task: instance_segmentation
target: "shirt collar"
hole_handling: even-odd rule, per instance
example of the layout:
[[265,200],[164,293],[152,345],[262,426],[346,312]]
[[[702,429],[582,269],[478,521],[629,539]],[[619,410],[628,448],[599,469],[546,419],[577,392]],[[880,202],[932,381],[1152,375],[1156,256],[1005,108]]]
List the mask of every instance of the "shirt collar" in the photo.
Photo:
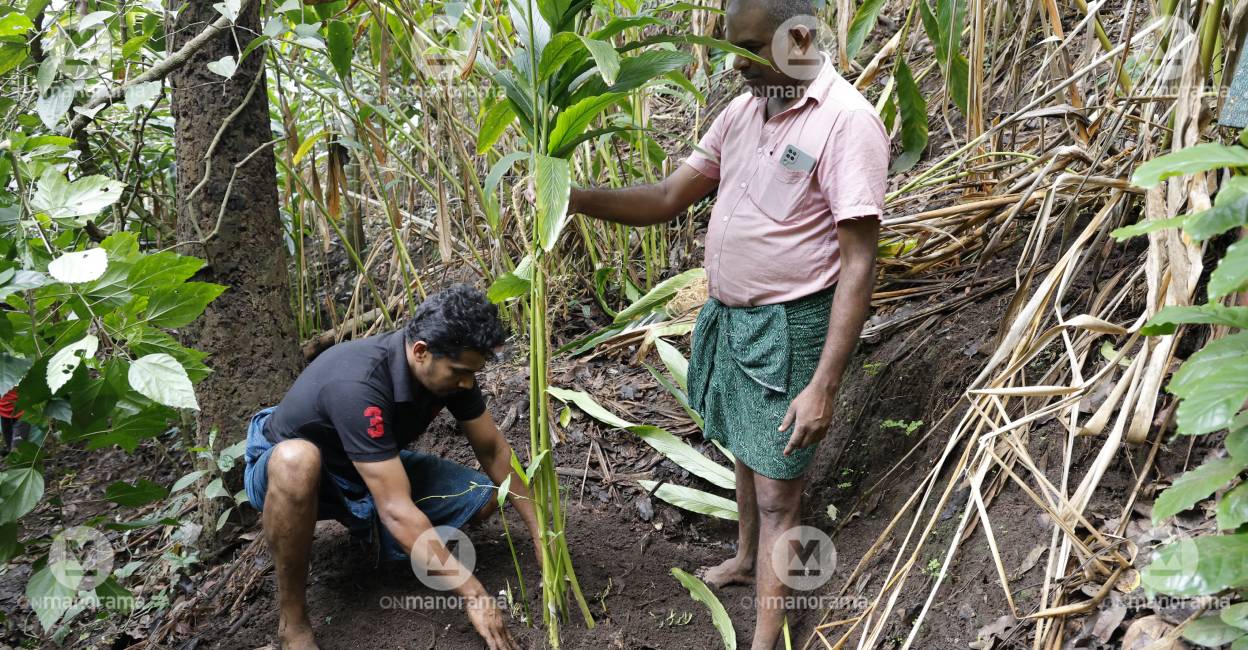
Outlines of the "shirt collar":
[[[833,85],[839,76],[833,64],[831,56],[826,52],[821,52],[823,63],[816,76],[807,87],[802,97],[792,106],[785,110],[782,114],[800,110],[810,102],[821,104],[827,97]],[[761,101],[757,105],[765,111],[766,97],[760,97]]]
[[407,356],[404,330],[400,329],[389,334],[386,343],[388,365],[392,383],[393,397],[396,402],[414,401],[414,388],[407,360]]

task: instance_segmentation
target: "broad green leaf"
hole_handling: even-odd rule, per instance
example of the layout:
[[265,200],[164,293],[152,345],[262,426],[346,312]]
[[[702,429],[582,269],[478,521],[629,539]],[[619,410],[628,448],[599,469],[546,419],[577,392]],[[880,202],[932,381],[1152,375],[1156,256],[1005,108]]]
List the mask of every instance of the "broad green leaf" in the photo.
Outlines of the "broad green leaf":
[[1248,364],[1248,330],[1211,342],[1190,357],[1172,377],[1167,387],[1169,391],[1183,399],[1176,413],[1178,432],[1186,434],[1204,434],[1228,427],[1248,396],[1248,374],[1242,371]]
[[648,480],[638,481],[647,492],[653,491],[654,496],[677,507],[696,513],[734,521],[738,520],[737,504],[733,501],[707,492],[687,487],[665,483],[654,491],[656,482]]
[[1144,187],[1150,187],[1172,177],[1227,167],[1248,167],[1248,148],[1211,143],[1203,143],[1152,159],[1138,167],[1132,176],[1132,184]]
[[497,231],[500,226],[499,204],[496,195],[497,187],[505,174],[509,172],[516,162],[528,157],[528,153],[516,151],[504,156],[493,165],[487,175],[483,188],[485,197],[484,204],[487,221],[492,231]]
[[528,157],[528,153],[516,151],[508,154],[495,163],[490,169],[484,184],[484,190],[487,196],[491,196],[495,194],[498,186],[503,176],[508,173],[517,161]]
[[1178,228],[1184,226],[1188,219],[1187,215],[1164,219],[1147,219],[1134,224],[1116,229],[1110,235],[1120,242],[1138,236],[1170,228]]
[[547,252],[553,249],[568,219],[567,211],[571,188],[570,165],[567,160],[536,154],[535,159],[536,207],[536,224],[538,244]]
[[330,60],[337,73],[344,78],[350,76],[351,68],[351,63],[354,57],[354,42],[351,28],[345,22],[336,19],[329,21],[327,28],[327,47]]
[[108,429],[88,434],[86,448],[92,450],[117,445],[129,453],[133,453],[141,441],[158,436],[169,429],[169,412],[163,407],[151,408],[129,415],[115,416]]
[[[1232,430],[1228,435],[1226,439],[1225,445],[1232,457],[1239,459],[1244,462],[1248,463],[1248,426],[1237,426],[1233,425]],[[1245,413],[1241,413],[1241,418],[1244,414]]]
[[321,129],[312,135],[306,138],[300,144],[292,160],[293,165],[298,165],[302,160],[314,147],[317,142],[325,137],[329,134],[329,130]]
[[128,373],[129,384],[139,393],[160,404],[175,408],[199,409],[192,384],[185,370],[174,357],[162,352],[141,357],[131,364]]
[[488,300],[496,304],[500,304],[506,301],[527,295],[531,288],[532,266],[532,258],[527,255],[515,271],[501,275],[492,283],[487,293]]
[[[535,3],[539,11],[542,18],[551,25],[558,27],[568,21],[573,17],[569,13],[573,4],[573,0],[536,0]],[[522,5],[528,0],[513,0]]]
[[1245,631],[1223,622],[1217,614],[1210,614],[1197,619],[1187,624],[1182,630],[1183,638],[1203,647],[1215,648],[1231,642],[1245,635]]
[[647,314],[655,309],[664,305],[679,291],[705,276],[705,268],[694,268],[666,280],[657,285],[643,296],[616,315],[614,321],[617,325]]
[[849,27],[848,39],[846,45],[849,58],[854,60],[870,32],[874,29],[880,12],[884,4],[884,0],[864,0],[856,12]]
[[637,435],[648,444],[683,469],[719,487],[731,490],[735,490],[735,477],[732,470],[711,460],[686,443],[665,430],[657,427],[645,425],[628,427],[629,431]]
[[1175,480],[1172,486],[1161,493],[1154,504],[1153,521],[1156,525],[1180,512],[1187,510],[1206,498],[1235,478],[1245,465],[1239,460],[1229,457],[1212,460],[1195,469],[1188,471]]
[[688,361],[676,347],[661,338],[656,338],[654,344],[665,366],[682,390],[688,390],[687,382],[688,366]]
[[592,418],[616,428],[628,429],[637,425],[618,416],[603,407],[586,392],[563,389],[553,386],[547,386],[547,393],[565,403],[570,403],[574,404]]
[[0,43],[0,75],[6,74],[22,63],[27,59],[28,51],[24,44],[10,43]]
[[206,352],[185,347],[180,344],[167,333],[147,326],[141,326],[134,329],[129,330],[127,342],[131,352],[135,356],[142,356],[158,353],[164,353],[173,356],[186,370],[193,383],[197,383],[212,373],[202,361],[207,356]]
[[889,173],[899,173],[909,170],[919,161],[928,143],[928,119],[926,102],[905,60],[898,62],[896,67],[897,95],[902,121],[902,136],[903,152],[894,160]]
[[731,618],[722,604],[703,581],[679,568],[673,567],[670,572],[689,592],[693,600],[705,604],[710,613],[713,625],[719,631],[725,650],[736,650],[737,645],[736,634]]
[[204,495],[208,498],[230,498],[231,494],[224,488],[222,479],[218,477],[210,481],[206,487],[205,485]]
[[49,274],[58,281],[72,284],[94,281],[103,275],[108,265],[107,252],[101,248],[93,248],[88,250],[66,253],[49,263],[48,270]]
[[17,535],[17,526],[16,522],[8,522],[0,525],[0,564],[7,564],[21,552],[23,545],[18,542]]
[[[579,35],[572,32],[560,32],[551,38],[544,51],[538,69],[538,82],[544,81],[556,73],[572,57],[586,49]],[[617,73],[618,71],[618,54],[617,56]]]
[[620,57],[611,43],[582,36],[580,39],[593,58],[598,67],[599,73],[605,83],[609,85],[616,83],[616,79],[620,71]]
[[[671,26],[671,23],[651,15],[642,15],[638,16],[625,16],[613,18],[605,26],[589,35],[592,39],[606,40],[628,29],[635,29],[653,25],[660,25]],[[548,46],[549,51],[558,35],[556,35]]]
[[1243,560],[1248,554],[1248,532],[1234,535],[1209,535],[1168,544],[1157,551],[1152,563],[1143,570],[1141,576],[1142,582],[1148,590],[1178,597],[1188,597],[1213,594],[1229,588],[1240,588],[1248,586],[1248,563]]
[[599,96],[605,93],[626,93],[641,87],[669,72],[680,69],[692,62],[692,56],[685,52],[661,50],[650,50],[637,55],[621,58],[620,70],[615,83],[608,86],[598,76],[588,80],[577,90],[571,99],[571,104],[578,103],[588,98]]
[[1210,209],[1189,215],[1183,228],[1185,234],[1197,241],[1204,241],[1232,229],[1248,224],[1248,194],[1234,201],[1219,201]]
[[0,395],[6,394],[21,382],[34,363],[29,359],[0,352]]
[[93,335],[87,335],[82,339],[62,348],[52,355],[48,363],[46,377],[47,385],[53,394],[60,390],[71,378],[83,359],[93,357],[98,348],[99,339]]
[[1197,306],[1167,306],[1157,313],[1141,330],[1141,335],[1150,336],[1173,334],[1178,324],[1197,324],[1220,325],[1240,329],[1248,329],[1248,307],[1228,307],[1215,303]]
[[197,282],[188,282],[183,284],[159,288],[152,291],[144,317],[151,326],[167,328],[179,328],[189,324],[202,314],[207,305],[227,288],[216,284]]
[[510,492],[510,485],[513,475],[509,473],[498,487],[497,496],[497,503],[500,513],[505,505],[506,500]]
[[1234,176],[1226,180],[1219,189],[1215,198],[1215,204],[1220,203],[1234,203],[1244,196],[1248,196],[1248,176]]
[[643,364],[647,369],[655,380],[676,399],[686,413],[699,429],[704,429],[704,421],[699,414],[690,407],[686,391],[674,383],[674,381],[665,374],[649,364]]
[[22,291],[39,288],[53,283],[53,279],[42,273],[26,270],[17,270],[9,281],[0,288],[0,299],[6,298],[12,294]]
[[139,248],[138,237],[134,232],[122,231],[108,236],[100,243],[100,247],[107,251],[110,261],[125,261],[132,262],[137,261],[141,254]]
[[45,487],[43,474],[34,467],[26,467],[18,469],[13,469],[0,473],[0,524],[16,521],[33,510],[43,496]]
[[146,479],[140,479],[133,485],[120,481],[110,484],[105,491],[105,499],[124,506],[135,507],[147,504],[164,498],[170,493],[167,489]]
[[[551,155],[558,158],[568,158],[574,153],[575,147],[583,142],[597,138],[606,135],[632,130],[641,130],[635,127],[611,126],[608,127],[586,131],[569,140],[563,142],[559,148],[550,153]],[[654,142],[648,138],[647,138],[648,142]]]
[[735,476],[733,471],[709,459],[691,446],[665,430],[653,426],[636,424],[623,419],[603,407],[587,393],[549,386],[546,391],[554,397],[566,403],[576,404],[583,412],[597,420],[613,427],[625,429],[635,434],[648,444],[680,467],[701,478],[717,486],[727,489],[735,489]]
[[1241,602],[1223,608],[1219,613],[1222,622],[1248,632],[1248,602]]
[[110,576],[94,589],[94,595],[107,609],[125,614],[130,611],[136,600],[131,592],[119,584],[114,576]]
[[206,64],[206,68],[210,71],[226,79],[233,78],[237,68],[237,63],[233,56],[227,55]]
[[481,123],[478,133],[476,150],[478,154],[484,154],[495,144],[508,127],[517,119],[510,102],[505,99],[501,99],[488,108],[481,119]]
[[161,93],[162,83],[158,81],[152,81],[129,85],[125,89],[124,95],[126,107],[132,111],[151,106]]
[[771,63],[764,58],[744,48],[734,45],[728,41],[704,35],[690,34],[659,34],[620,47],[619,51],[626,52],[661,43],[668,43],[690,45],[698,45],[723,51],[732,55],[749,59],[757,63],[770,67]]
[[89,176],[70,182],[60,172],[50,165],[41,176],[31,200],[31,206],[35,211],[45,213],[50,218],[78,227],[85,225],[85,220],[80,221],[75,218],[94,215],[119,200],[125,184],[103,176]]
[[14,12],[0,17],[0,37],[20,36],[35,28],[32,20],[21,13]]
[[[130,59],[143,48],[151,38],[151,33],[142,33],[127,40],[123,45],[121,53],[123,59]],[[160,82],[152,82],[158,84]]]
[[1224,495],[1218,503],[1216,510],[1218,528],[1222,530],[1233,530],[1248,522],[1248,482],[1243,482]]
[[141,257],[131,269],[127,277],[130,290],[138,294],[149,295],[158,288],[179,285],[189,279],[203,267],[203,261],[195,257],[180,255],[170,252],[160,252]]
[[548,153],[553,153],[562,149],[569,142],[581,134],[598,115],[621,99],[623,95],[616,93],[607,94],[587,98],[563,110],[557,118],[549,137]]
[[36,614],[42,627],[48,632],[52,631],[67,609],[72,605],[76,595],[76,589],[61,582],[53,573],[50,567],[45,566],[31,576],[26,586],[25,594],[29,604]]
[[[1210,299],[1215,300],[1222,297],[1245,289],[1248,285],[1248,239],[1242,239],[1230,246],[1209,279],[1207,290]],[[1244,328],[1248,326],[1241,324],[1236,327]],[[1239,307],[1248,313],[1248,308]]]
[[49,89],[47,93],[38,97],[35,103],[36,112],[46,128],[50,130],[55,130],[61,120],[69,110],[73,102],[75,94],[73,86],[66,84],[58,84]]

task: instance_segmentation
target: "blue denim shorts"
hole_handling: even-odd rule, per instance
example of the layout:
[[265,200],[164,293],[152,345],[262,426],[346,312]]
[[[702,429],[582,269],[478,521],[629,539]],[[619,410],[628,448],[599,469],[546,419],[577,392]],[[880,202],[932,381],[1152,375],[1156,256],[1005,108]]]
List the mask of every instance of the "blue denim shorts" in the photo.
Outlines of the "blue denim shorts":
[[[497,493],[495,484],[482,473],[432,454],[409,450],[400,450],[400,457],[410,481],[413,501],[435,526],[464,527]],[[352,478],[337,475],[323,466],[319,489],[317,520],[336,520],[343,524],[352,535],[378,551],[380,561],[408,561],[408,554],[381,523],[375,504],[366,486]],[[244,484],[248,500],[258,511],[262,511],[268,483],[267,462],[275,445],[263,435],[264,423],[274,409],[268,408],[257,412],[249,423],[245,456]]]

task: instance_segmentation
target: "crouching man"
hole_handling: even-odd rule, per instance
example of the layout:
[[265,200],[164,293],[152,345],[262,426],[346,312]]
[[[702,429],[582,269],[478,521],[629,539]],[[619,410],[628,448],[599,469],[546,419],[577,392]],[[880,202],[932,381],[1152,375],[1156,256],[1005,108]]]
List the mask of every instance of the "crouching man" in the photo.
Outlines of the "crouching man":
[[[467,575],[467,581],[449,587],[463,598],[470,621],[491,650],[518,649],[493,598],[475,577],[469,576],[432,529],[437,526],[461,527],[487,519],[498,508],[496,487],[510,475],[512,449],[490,417],[475,377],[506,338],[496,310],[480,291],[458,284],[423,301],[405,327],[395,332],[334,345],[305,368],[278,406],[260,411],[250,421],[245,459],[245,488],[251,503],[262,512],[263,529],[275,558],[280,612],[279,635],[282,649],[303,650],[317,647],[306,609],[306,588],[315,521],[333,519],[343,523],[353,534],[375,544],[386,561],[410,560],[414,568],[436,568],[435,574]],[[407,449],[444,407],[457,419],[485,474],[437,456]],[[511,498],[537,546],[537,522],[528,493],[519,476],[510,481]]]

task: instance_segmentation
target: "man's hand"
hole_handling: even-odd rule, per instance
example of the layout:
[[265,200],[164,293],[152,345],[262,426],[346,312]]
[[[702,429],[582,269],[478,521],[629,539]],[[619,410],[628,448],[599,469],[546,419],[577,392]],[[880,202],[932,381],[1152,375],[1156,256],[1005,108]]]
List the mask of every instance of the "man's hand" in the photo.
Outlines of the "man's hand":
[[778,430],[783,431],[793,425],[793,432],[783,452],[785,456],[791,455],[794,451],[817,444],[826,436],[830,429],[835,391],[811,382],[791,403]]
[[476,631],[486,642],[489,650],[520,650],[520,647],[510,634],[494,599],[487,594],[466,598],[466,612]]

